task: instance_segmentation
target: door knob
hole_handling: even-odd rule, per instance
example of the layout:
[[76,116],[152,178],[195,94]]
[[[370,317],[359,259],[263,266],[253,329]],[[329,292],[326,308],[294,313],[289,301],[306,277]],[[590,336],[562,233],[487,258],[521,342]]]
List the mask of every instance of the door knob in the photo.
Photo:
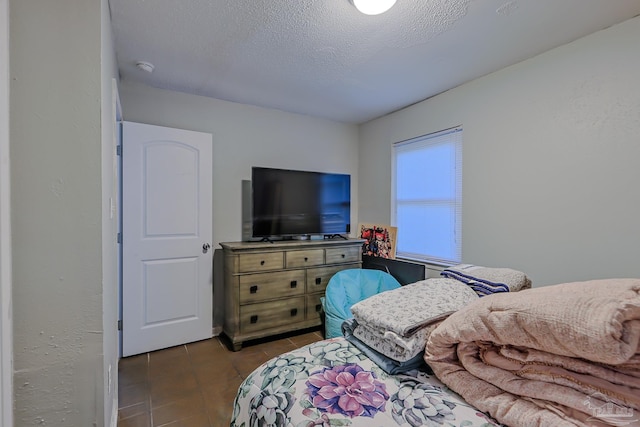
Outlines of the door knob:
[[203,243],[202,249],[203,253],[205,253],[206,254],[210,248],[211,247],[210,244],[206,243],[204,245]]

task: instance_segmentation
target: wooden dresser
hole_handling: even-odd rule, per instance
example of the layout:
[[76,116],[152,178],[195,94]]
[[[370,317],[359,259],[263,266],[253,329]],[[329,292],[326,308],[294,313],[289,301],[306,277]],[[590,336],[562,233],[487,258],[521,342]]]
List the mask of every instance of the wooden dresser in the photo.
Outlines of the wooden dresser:
[[231,340],[234,351],[240,350],[243,341],[321,325],[321,304],[320,300],[331,277],[342,269],[361,268],[361,251],[363,240],[359,239],[320,240],[259,242],[221,242],[224,254],[224,291],[225,309],[223,331]]

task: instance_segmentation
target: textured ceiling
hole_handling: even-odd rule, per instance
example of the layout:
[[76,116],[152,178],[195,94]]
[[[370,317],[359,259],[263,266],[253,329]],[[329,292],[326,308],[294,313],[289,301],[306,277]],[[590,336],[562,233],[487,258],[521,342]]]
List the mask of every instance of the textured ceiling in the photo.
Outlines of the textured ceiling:
[[[346,0],[109,0],[117,59],[122,80],[139,82],[156,87],[352,123],[361,123],[410,105],[476,78],[640,14],[640,0],[398,0],[391,10],[382,15],[368,16],[360,13]],[[150,74],[136,68],[135,63],[141,60],[155,64],[155,70]]]

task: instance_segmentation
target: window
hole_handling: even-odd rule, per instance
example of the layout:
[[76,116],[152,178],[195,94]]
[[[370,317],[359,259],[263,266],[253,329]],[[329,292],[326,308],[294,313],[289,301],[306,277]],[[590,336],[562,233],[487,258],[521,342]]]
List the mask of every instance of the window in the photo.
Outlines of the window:
[[441,263],[461,263],[462,154],[462,128],[458,127],[396,143],[393,147],[392,220],[397,228],[397,257]]

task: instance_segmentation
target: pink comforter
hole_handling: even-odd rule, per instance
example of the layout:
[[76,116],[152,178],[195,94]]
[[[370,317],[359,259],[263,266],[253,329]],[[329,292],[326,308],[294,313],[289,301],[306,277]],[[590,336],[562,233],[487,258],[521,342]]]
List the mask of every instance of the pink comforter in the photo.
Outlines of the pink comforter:
[[425,352],[425,359],[439,379],[479,409],[488,412],[499,421],[509,426],[640,426],[640,279],[612,279],[571,283],[487,296],[461,309],[449,317],[430,335]]

